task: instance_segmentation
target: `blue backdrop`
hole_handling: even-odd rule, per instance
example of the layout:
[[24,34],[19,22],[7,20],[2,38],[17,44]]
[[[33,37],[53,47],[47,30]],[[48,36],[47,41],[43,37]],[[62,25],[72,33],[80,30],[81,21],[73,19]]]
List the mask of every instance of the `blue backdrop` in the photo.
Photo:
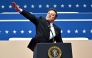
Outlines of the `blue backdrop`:
[[61,14],[59,13],[58,16],[58,17],[54,23],[59,26],[62,29],[61,34],[62,32],[62,37],[85,37],[91,39],[92,39],[92,13],[91,14],[92,10],[92,0],[52,0],[54,1],[50,0],[43,0],[45,1],[41,0],[6,0],[8,1],[4,0],[0,0],[0,14],[1,12],[0,17],[0,40],[7,40],[12,37],[33,37],[35,34],[35,26],[27,19],[21,15],[19,14],[8,14],[3,12],[17,12],[12,6],[11,2],[16,2],[19,7],[33,13],[34,15],[38,17],[41,16],[45,17],[47,12],[49,8],[54,8],[59,12],[77,12],[79,13],[72,13],[64,14],[66,13]]
[[[91,39],[92,39],[92,29],[91,31],[92,27],[92,14],[88,14],[84,13],[86,14],[78,13],[74,13],[76,14],[59,14],[58,17],[54,23],[59,26],[62,30],[61,33],[62,33],[62,37],[66,37],[64,38],[69,37],[85,37]],[[9,38],[16,37],[33,37],[35,34],[35,26],[32,24],[34,23],[32,23],[27,19],[23,16],[19,14],[0,14],[0,40],[8,40]],[[41,16],[45,17],[47,15],[45,14],[33,14],[38,17]]]
[[15,8],[13,8],[11,2],[16,2],[17,4],[17,6],[18,4],[20,8],[21,7],[23,9],[27,10],[31,12],[38,13],[39,12],[40,13],[45,12],[43,13],[47,13],[49,7],[50,8],[54,8],[59,12],[63,11],[64,12],[68,11],[69,12],[92,12],[92,0],[52,0],[54,1],[50,0],[6,0],[8,1],[4,0],[0,0],[0,4],[1,8],[0,6],[0,12],[15,12],[17,11],[13,9]]

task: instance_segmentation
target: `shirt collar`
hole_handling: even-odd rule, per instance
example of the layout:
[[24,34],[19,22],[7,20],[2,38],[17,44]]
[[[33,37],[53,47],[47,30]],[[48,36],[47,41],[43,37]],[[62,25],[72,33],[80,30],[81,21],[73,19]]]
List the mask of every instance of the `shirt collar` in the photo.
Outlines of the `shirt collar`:
[[46,20],[50,25],[52,27],[53,27],[53,23],[54,22],[50,23]]
[[50,26],[53,27],[53,23],[50,23]]

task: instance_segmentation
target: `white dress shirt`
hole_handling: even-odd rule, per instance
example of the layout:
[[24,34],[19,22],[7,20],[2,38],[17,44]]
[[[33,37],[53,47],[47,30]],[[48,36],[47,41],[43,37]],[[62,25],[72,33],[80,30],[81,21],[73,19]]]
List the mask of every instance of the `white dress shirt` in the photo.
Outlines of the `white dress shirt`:
[[[55,35],[55,30],[53,24],[54,23],[50,23],[50,28],[51,32],[50,30],[50,35],[49,39],[52,39],[56,34]],[[52,33],[53,33],[53,34],[52,35]]]

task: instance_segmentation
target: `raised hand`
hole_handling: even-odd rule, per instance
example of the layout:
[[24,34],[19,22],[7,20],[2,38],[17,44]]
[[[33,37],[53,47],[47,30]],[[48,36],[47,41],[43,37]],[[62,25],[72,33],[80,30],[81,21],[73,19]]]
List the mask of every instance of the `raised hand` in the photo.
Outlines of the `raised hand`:
[[19,12],[20,12],[20,9],[15,2],[12,2],[13,7]]

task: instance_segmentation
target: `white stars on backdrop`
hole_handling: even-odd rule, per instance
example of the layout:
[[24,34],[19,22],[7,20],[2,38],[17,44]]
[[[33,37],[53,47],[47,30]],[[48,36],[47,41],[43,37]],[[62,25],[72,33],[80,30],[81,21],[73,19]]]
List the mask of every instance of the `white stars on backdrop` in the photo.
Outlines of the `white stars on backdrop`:
[[88,31],[88,30],[85,29],[81,30],[81,31],[76,29],[71,31],[70,29],[69,29],[65,31],[61,30],[61,33],[63,33],[67,32],[68,34],[72,32],[77,33],[79,33],[79,31],[83,33],[86,33],[87,31],[91,33],[92,33],[92,29]]
[[76,28],[75,33],[78,33],[78,30]]
[[14,29],[13,34],[16,34],[17,31],[15,30]]
[[[9,34],[9,32],[12,32],[12,34],[17,34],[17,30],[10,31],[8,30],[3,31],[6,33],[4,34]],[[25,31],[23,29],[22,31],[21,29],[20,34],[24,34]],[[27,31],[30,35],[32,32],[31,30],[30,30]],[[2,31],[0,31],[0,34],[2,34]]]
[[70,4],[67,6],[71,8],[73,6]]
[[79,4],[76,4],[76,7],[79,7]]
[[34,8],[34,5],[31,5],[31,8]]
[[9,31],[7,30],[5,32],[7,35]]
[[92,34],[92,29],[90,31]]
[[62,3],[61,8],[64,8],[64,5]]
[[[65,31],[61,30],[61,33],[66,33],[70,34],[72,32],[78,34],[79,32],[80,31],[80,33],[84,33],[88,32],[92,33],[92,29],[90,30],[83,29],[83,30],[77,30],[79,29],[72,30],[68,29]],[[27,31],[24,30],[20,30],[20,34],[25,34],[26,31],[29,35],[30,34],[32,33],[32,30],[25,30]],[[17,30],[10,31],[8,30],[3,31],[6,33],[4,34],[9,34],[9,32],[12,32],[12,34],[17,34]],[[2,34],[2,31],[0,31],[0,34]],[[19,32],[19,31],[18,30],[18,32]]]
[[84,4],[83,7],[86,7],[88,5]]
[[10,6],[9,4],[9,8],[12,8],[11,4]]
[[46,8],[49,8],[49,5],[47,3]]
[[[92,3],[91,5],[84,4],[82,5],[76,4],[74,5],[70,4],[66,5],[62,4],[60,5],[54,4],[53,7],[56,8],[58,6],[62,8],[69,6],[67,7],[72,8],[72,6],[77,7],[75,8],[79,8],[79,6],[81,6],[85,8],[88,6],[92,7]],[[51,8],[49,7],[53,5],[46,4],[45,6],[40,4],[39,5],[35,5],[39,7],[38,8],[46,7],[47,8]],[[1,8],[4,9],[5,7],[12,8],[12,5],[7,6],[3,5],[1,5]],[[24,6],[23,4],[23,8],[30,8],[28,7],[27,7],[26,3]],[[35,8],[35,6],[33,3],[31,6],[30,4],[31,8]],[[16,6],[21,7],[19,5]]]
[[42,5],[40,3],[39,8],[42,8]]
[[4,8],[6,6],[2,5],[1,8]]
[[27,8],[27,5],[24,5],[24,8]]

